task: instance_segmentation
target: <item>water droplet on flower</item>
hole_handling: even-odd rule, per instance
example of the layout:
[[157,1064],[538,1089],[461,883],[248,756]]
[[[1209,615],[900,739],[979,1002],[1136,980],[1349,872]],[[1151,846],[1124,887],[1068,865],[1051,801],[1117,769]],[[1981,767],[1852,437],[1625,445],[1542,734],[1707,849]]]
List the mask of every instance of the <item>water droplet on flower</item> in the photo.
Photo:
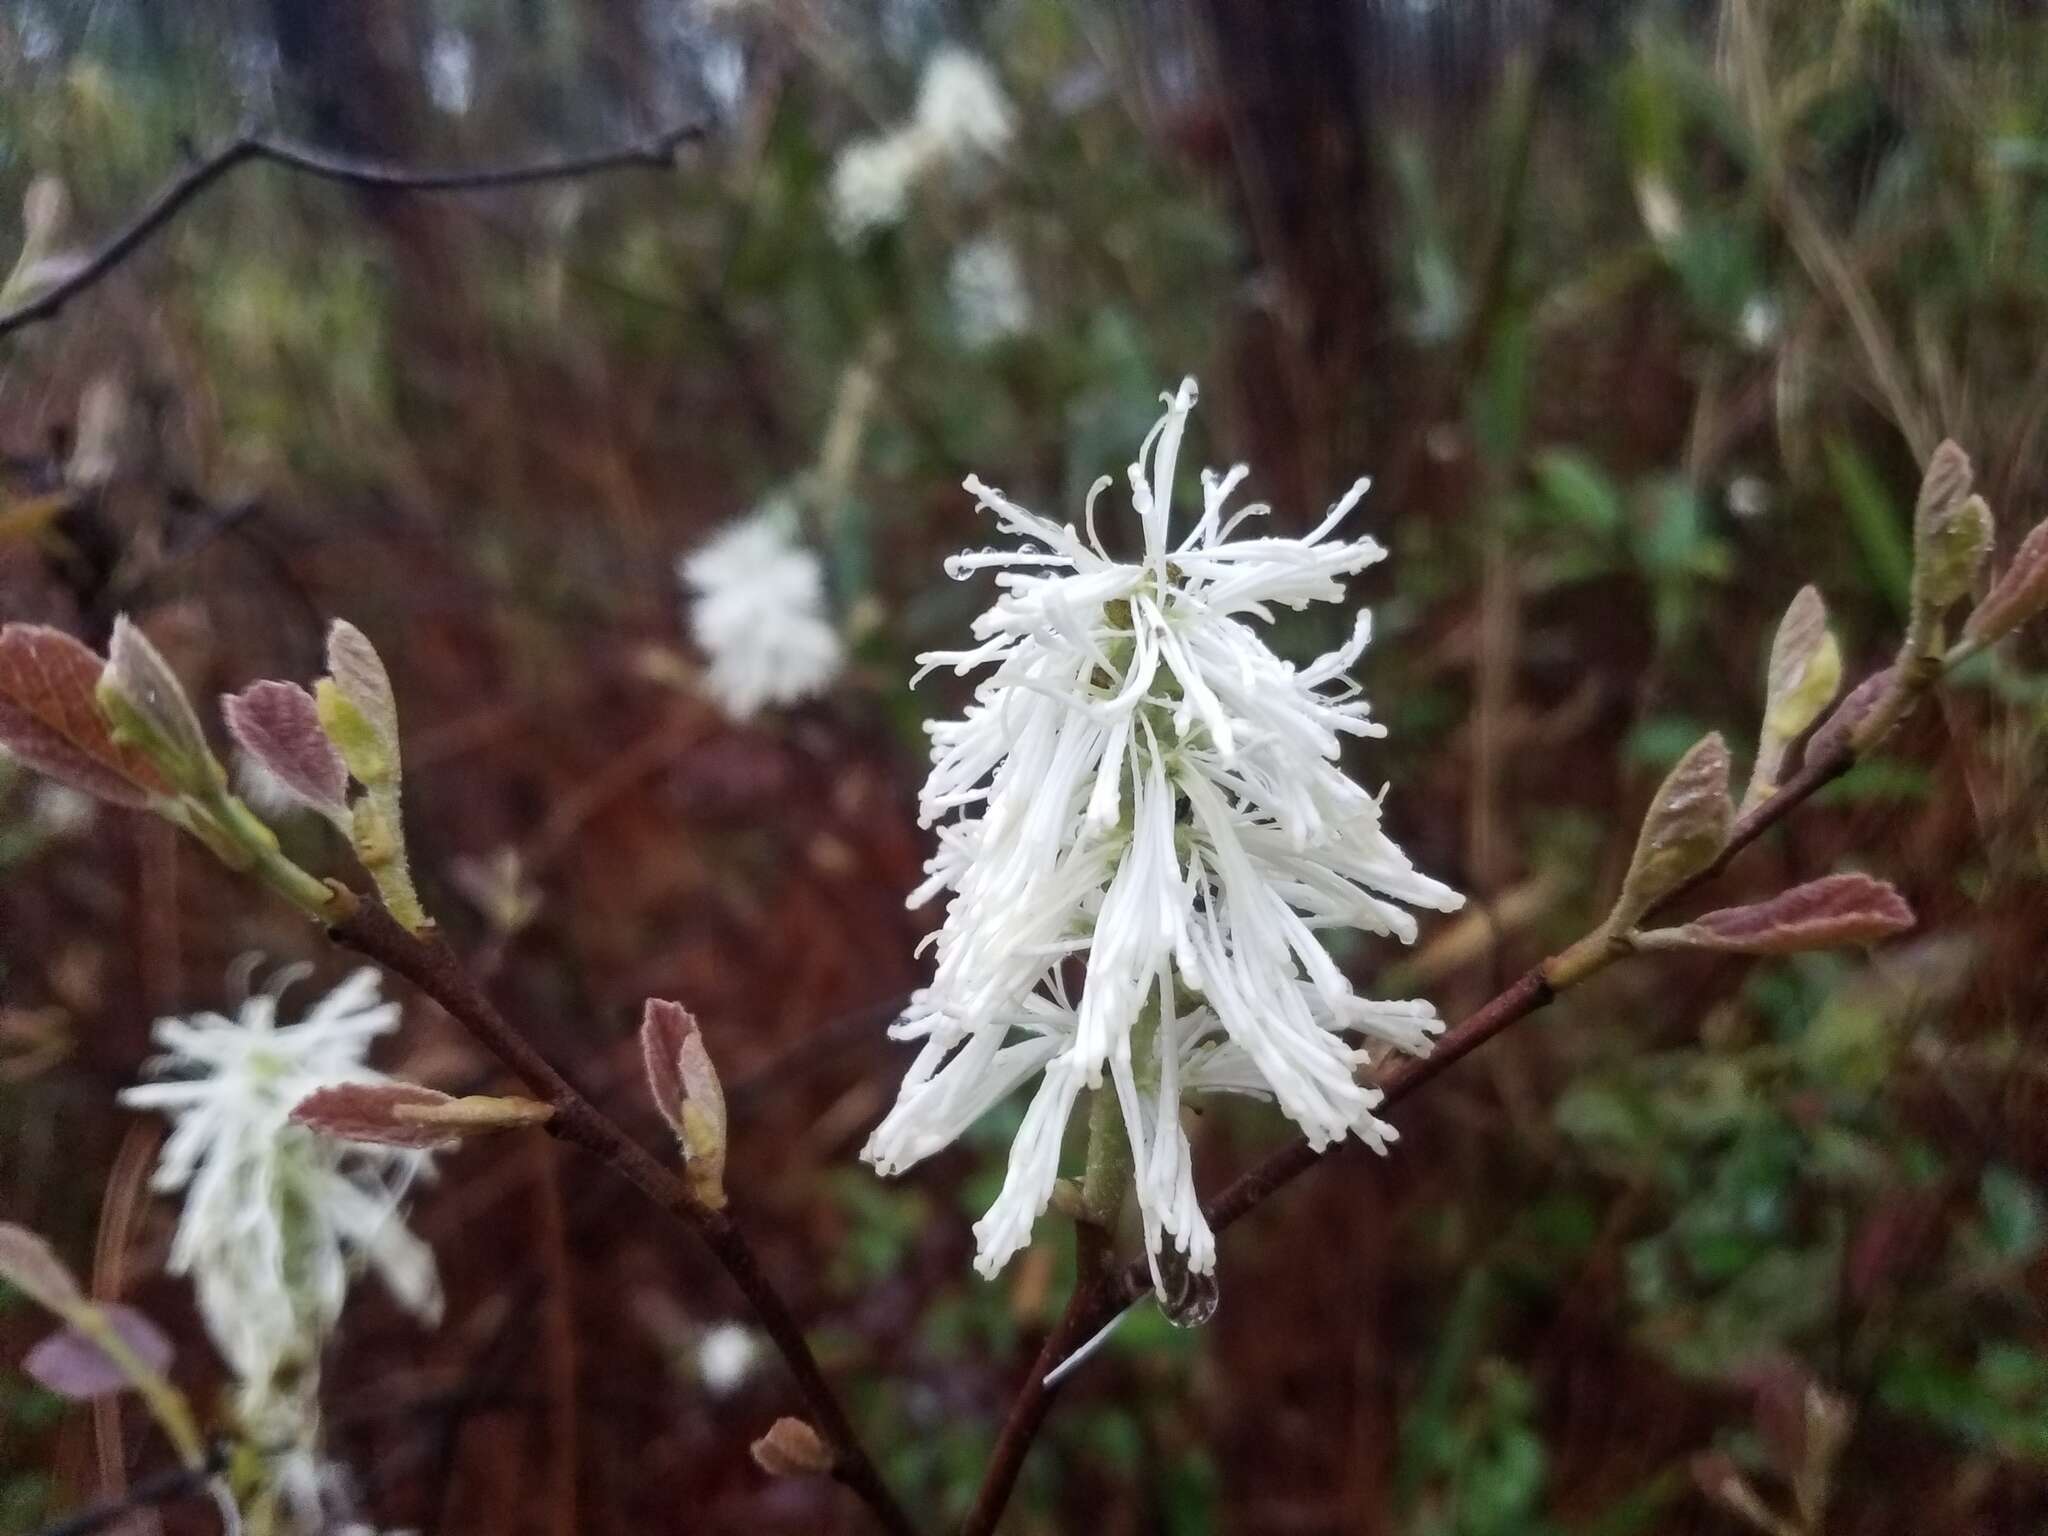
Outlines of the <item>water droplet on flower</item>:
[[1220,1301],[1220,1288],[1213,1273],[1193,1273],[1188,1270],[1185,1255],[1169,1246],[1160,1255],[1158,1269],[1159,1287],[1157,1297],[1161,1312],[1169,1323],[1178,1328],[1193,1328],[1205,1325],[1214,1317]]
[[1205,1325],[1215,1316],[1220,1300],[1220,1288],[1214,1274],[1191,1275],[1174,1306],[1162,1303],[1162,1311],[1169,1323],[1179,1328],[1193,1328]]

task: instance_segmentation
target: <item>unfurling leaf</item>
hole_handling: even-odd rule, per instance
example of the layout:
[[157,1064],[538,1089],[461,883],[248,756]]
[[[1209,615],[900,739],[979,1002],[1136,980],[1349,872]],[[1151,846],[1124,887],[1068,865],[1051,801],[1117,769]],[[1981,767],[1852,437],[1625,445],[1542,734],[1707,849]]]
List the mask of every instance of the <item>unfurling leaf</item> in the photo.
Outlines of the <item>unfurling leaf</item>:
[[[337,739],[337,743],[359,781],[374,786],[381,778],[398,776],[400,735],[395,697],[387,670],[367,636],[348,622],[336,619],[329,630],[327,658],[333,690],[354,711],[347,728],[352,739],[367,732],[381,750],[374,755],[377,761],[365,763],[369,773],[358,767],[348,742]],[[323,700],[323,721],[328,709]]]
[[1832,701],[1841,681],[1840,650],[1828,629],[1825,603],[1812,585],[1801,588],[1782,619],[1773,642],[1767,674],[1767,696],[1756,761],[1741,807],[1745,811],[1775,792],[1788,748]]
[[1970,493],[1973,482],[1973,469],[1967,454],[1956,442],[1944,439],[1930,456],[1916,500],[1914,519],[1914,535],[1916,546],[1924,542],[1939,521],[1959,505]]
[[228,730],[239,746],[305,804],[347,827],[347,768],[323,728],[314,699],[306,690],[287,681],[260,681],[221,701]]
[[457,1137],[543,1126],[555,1116],[554,1105],[522,1096],[465,1095],[439,1104],[400,1104],[394,1112],[397,1121],[429,1127]]
[[385,738],[331,678],[323,678],[315,686],[316,715],[324,733],[353,776],[367,785],[388,783],[393,770],[393,761]]
[[1899,673],[1896,667],[1886,667],[1853,688],[1808,740],[1802,766],[1830,761],[1855,743],[1859,729],[1896,685]]
[[766,1433],[752,1444],[749,1451],[757,1465],[770,1476],[783,1477],[828,1475],[834,1467],[834,1455],[818,1432],[804,1420],[786,1416],[777,1420]]
[[725,1205],[724,1179],[727,1139],[727,1115],[722,1086],[694,1018],[677,1003],[650,998],[645,1005],[640,1038],[650,1089],[656,1105],[676,1133],[693,1190],[707,1207],[717,1209]]
[[42,1236],[17,1224],[0,1221],[0,1278],[49,1311],[66,1316],[87,1302],[69,1269]]
[[1993,543],[1994,529],[1990,510],[1982,497],[1971,496],[1936,522],[1916,557],[1916,599],[1937,614],[1968,595]]
[[1681,926],[1635,935],[1636,945],[1651,948],[1687,948],[1746,954],[1779,954],[1874,943],[1912,928],[1915,919],[1909,906],[1890,883],[1853,873],[1830,876],[1795,887],[1762,902],[1709,912]]
[[1720,733],[1710,733],[1688,750],[1659,786],[1644,821],[1621,895],[1608,921],[1608,932],[1624,931],[1657,902],[1712,863],[1729,841],[1735,813],[1729,794],[1729,756]]
[[115,743],[94,695],[105,665],[97,654],[66,633],[42,626],[11,623],[0,629],[0,744],[32,768],[74,788],[116,804],[147,810],[171,792],[170,783],[144,753]]
[[1810,585],[1801,589],[1786,612],[1774,639],[1768,670],[1765,729],[1788,742],[1809,727],[1833,698],[1841,680],[1840,652],[1827,626],[1826,607],[1816,588]]
[[128,1367],[112,1356],[94,1334],[104,1328],[148,1371],[161,1377],[171,1365],[175,1352],[169,1339],[146,1315],[124,1304],[85,1304],[90,1315],[87,1324],[69,1324],[35,1344],[23,1361],[23,1371],[45,1389],[72,1400],[91,1400],[134,1388],[138,1383]]
[[2026,536],[2009,564],[1967,619],[1963,627],[1964,638],[1988,645],[2048,609],[2048,520],[2036,525]]
[[225,775],[214,758],[200,722],[176,674],[139,627],[123,615],[116,618],[106,663],[94,694],[112,726],[115,738],[147,755],[177,788],[196,796],[209,796],[225,783]]
[[398,1083],[366,1084],[338,1084],[316,1090],[301,1100],[292,1110],[291,1119],[320,1133],[343,1140],[420,1149],[444,1146],[453,1139],[450,1131],[399,1116],[402,1108],[441,1106],[454,1102],[450,1095],[423,1086]]

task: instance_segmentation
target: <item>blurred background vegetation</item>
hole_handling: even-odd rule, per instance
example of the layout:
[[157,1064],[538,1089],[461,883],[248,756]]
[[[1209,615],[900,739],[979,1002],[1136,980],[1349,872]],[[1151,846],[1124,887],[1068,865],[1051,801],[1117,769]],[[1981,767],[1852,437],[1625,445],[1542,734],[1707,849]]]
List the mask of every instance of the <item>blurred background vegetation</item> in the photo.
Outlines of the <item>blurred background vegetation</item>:
[[[957,636],[985,593],[939,576],[943,553],[986,538],[958,484],[970,470],[1049,510],[1121,467],[1181,373],[1202,378],[1197,460],[1246,460],[1284,527],[1302,529],[1355,473],[1376,474],[1364,522],[1394,553],[1355,593],[1379,619],[1362,678],[1391,734],[1357,761],[1416,861],[1479,899],[1408,953],[1360,945],[1353,967],[1378,995],[1428,994],[1454,1018],[1605,910],[1656,776],[1706,728],[1750,744],[1771,625],[1803,582],[1825,591],[1854,677],[1886,659],[1903,609],[1916,467],[1943,434],[1969,447],[2007,540],[2048,511],[2048,20],[2018,0],[1114,0],[9,0],[0,10],[0,208],[60,177],[77,245],[115,228],[195,155],[250,124],[403,166],[503,163],[616,144],[701,116],[713,130],[677,167],[436,199],[349,191],[258,165],[234,173],[61,319],[0,341],[0,611],[100,638],[116,610],[144,615],[198,694],[316,670],[323,617],[346,614],[383,647],[408,717],[413,851],[431,906],[539,1042],[645,1129],[630,1030],[649,993],[694,1006],[735,1093],[734,1184],[913,1508],[958,1515],[1071,1261],[1054,1235],[990,1285],[966,1261],[1012,1122],[894,1183],[853,1161],[901,1065],[881,1026],[916,975],[920,717],[958,699],[951,679],[906,691],[914,653]],[[2048,1530],[2048,1266],[2043,657],[2038,638],[1994,659],[1720,883],[1721,904],[1852,863],[1898,882],[1923,928],[1877,955],[1624,966],[1484,1051],[1407,1111],[1394,1157],[1340,1156],[1231,1235],[1217,1321],[1188,1333],[1140,1311],[1063,1399],[1006,1529],[1593,1536],[1744,1528],[1696,1484],[1696,1457],[1723,1454],[1774,1506],[1811,1445],[1799,1394],[1821,1382],[1852,1423],[1816,1533]],[[455,1533],[857,1529],[829,1487],[764,1483],[743,1450],[785,1403],[772,1364],[733,1376],[698,1346],[736,1306],[709,1263],[551,1146],[467,1149],[420,1204],[451,1283],[448,1322],[429,1338],[376,1298],[353,1310],[331,1375],[330,1428],[382,1525]],[[333,961],[302,926],[143,820],[80,809],[19,777],[0,782],[0,1207],[181,1328],[190,1380],[214,1368],[161,1259],[168,1217],[140,1187],[157,1130],[114,1108],[159,1013],[220,1004],[237,954]],[[859,658],[834,698],[741,727],[697,691],[672,562],[717,526],[778,494],[799,502]],[[852,238],[831,216],[835,157],[909,115],[923,63],[944,43],[985,59],[1018,113],[1006,154],[914,188],[901,221]],[[74,1412],[0,1369],[0,1530],[24,1531],[137,1470],[135,1417]],[[418,1005],[386,1068],[444,1084],[490,1081],[459,1035]],[[1197,1158],[1214,1182],[1280,1135],[1276,1117],[1237,1107],[1205,1116]],[[112,467],[88,496],[63,491],[82,439]],[[37,1325],[0,1301],[7,1363]]]

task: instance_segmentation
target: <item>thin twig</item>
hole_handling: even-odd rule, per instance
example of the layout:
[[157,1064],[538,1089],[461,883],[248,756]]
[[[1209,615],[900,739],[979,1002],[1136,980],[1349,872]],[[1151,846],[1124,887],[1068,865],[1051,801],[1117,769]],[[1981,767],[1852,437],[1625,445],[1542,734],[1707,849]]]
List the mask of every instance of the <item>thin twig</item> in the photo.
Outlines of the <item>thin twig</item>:
[[645,1150],[579,1090],[495,1010],[455,954],[435,936],[410,933],[377,903],[366,899],[330,926],[333,939],[407,980],[442,1007],[537,1095],[555,1107],[548,1129],[561,1138],[594,1154],[654,1203],[692,1228],[704,1241],[750,1305],[791,1372],[818,1429],[835,1450],[834,1476],[857,1495],[892,1536],[914,1536],[917,1528],[889,1490],[862,1445],[848,1415],[811,1352],[801,1328],[727,1210],[710,1210],[698,1202],[684,1181]]
[[243,134],[187,168],[158,191],[152,200],[73,272],[0,315],[0,337],[55,315],[71,300],[103,280],[159,232],[196,196],[240,165],[263,160],[320,180],[371,190],[438,193],[498,190],[582,177],[618,169],[671,167],[680,148],[707,133],[703,121],[681,123],[643,140],[599,152],[514,165],[460,169],[412,170],[334,153],[287,140],[254,134]]
[[[1126,1265],[1116,1283],[1078,1281],[1065,1314],[1039,1353],[1010,1408],[962,1536],[990,1536],[1011,1495],[1031,1445],[1047,1415],[1059,1383],[1046,1380],[1068,1354],[1152,1290],[1149,1266],[1141,1259]],[[1510,1026],[1547,1006],[1563,987],[1553,987],[1546,962],[1529,969],[1487,1003],[1445,1033],[1427,1056],[1401,1058],[1377,1080],[1384,1096],[1381,1110],[1386,1113]],[[1669,908],[1719,874],[1738,854],[1854,763],[1854,754],[1845,743],[1803,767],[1773,795],[1739,821],[1727,843],[1714,860],[1655,904],[1653,912]],[[1219,1235],[1343,1143],[1317,1150],[1299,1136],[1236,1178],[1202,1207],[1210,1229]]]

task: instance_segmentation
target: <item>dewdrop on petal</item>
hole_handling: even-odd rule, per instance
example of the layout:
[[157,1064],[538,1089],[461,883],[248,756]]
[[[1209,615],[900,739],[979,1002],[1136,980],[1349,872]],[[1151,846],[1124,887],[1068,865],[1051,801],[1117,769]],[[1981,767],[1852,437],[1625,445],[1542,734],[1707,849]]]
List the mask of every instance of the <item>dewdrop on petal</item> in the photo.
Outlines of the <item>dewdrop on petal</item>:
[[[1079,530],[1028,511],[972,476],[965,484],[1013,544],[953,556],[947,571],[961,580],[991,569],[1000,595],[973,624],[973,646],[921,656],[924,671],[988,669],[962,719],[930,722],[933,764],[920,805],[939,842],[913,906],[950,891],[932,978],[891,1031],[924,1044],[864,1154],[883,1174],[899,1172],[948,1145],[1015,1088],[1036,1081],[997,1200],[976,1227],[978,1268],[991,1275],[1024,1245],[1053,1191],[1065,1129],[1083,1088],[1112,1084],[1133,1151],[1137,1197],[1154,1271],[1212,1272],[1215,1242],[1200,1210],[1180,1107],[1188,1095],[1238,1093],[1274,1100],[1318,1148],[1350,1134],[1380,1149],[1396,1134],[1374,1114],[1382,1095],[1355,1078],[1372,1045],[1424,1054],[1441,1025],[1428,1002],[1361,999],[1323,947],[1320,930],[1349,927],[1412,942],[1417,923],[1405,906],[1454,911],[1464,898],[1416,869],[1382,829],[1379,800],[1342,773],[1342,740],[1384,734],[1346,673],[1369,642],[1369,616],[1361,611],[1345,644],[1299,668],[1275,655],[1264,635],[1274,609],[1342,600],[1345,580],[1384,557],[1374,540],[1329,537],[1366,493],[1358,481],[1306,536],[1232,538],[1263,506],[1225,511],[1246,470],[1203,474],[1200,514],[1171,527],[1174,469],[1196,390],[1191,378],[1170,399],[1127,475],[1142,551],[1130,561],[1111,558],[1097,530],[1106,476],[1089,492]],[[1068,988],[1067,960],[1087,961],[1079,995]]]
[[836,679],[843,662],[843,643],[827,612],[823,566],[817,555],[794,541],[791,509],[773,503],[751,517],[727,528],[677,563],[679,579],[694,594],[688,617],[690,633],[710,661],[705,684],[722,707],[736,719],[748,719],[765,707],[792,704],[823,692]]

